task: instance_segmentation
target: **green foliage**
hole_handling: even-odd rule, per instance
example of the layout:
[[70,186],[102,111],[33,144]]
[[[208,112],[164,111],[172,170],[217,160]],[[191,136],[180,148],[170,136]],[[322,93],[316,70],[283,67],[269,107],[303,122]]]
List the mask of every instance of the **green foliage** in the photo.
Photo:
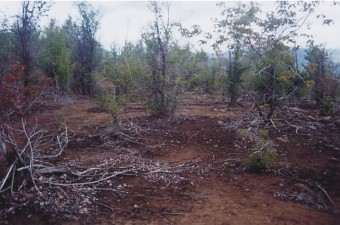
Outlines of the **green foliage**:
[[[153,19],[138,43],[127,43],[119,48],[112,48],[111,52],[105,51],[95,39],[99,26],[100,12],[86,2],[77,2],[78,18],[74,22],[70,16],[60,28],[53,20],[43,31],[39,25],[40,19],[49,8],[46,2],[37,2],[23,1],[21,9],[11,24],[5,18],[1,20],[0,41],[0,86],[11,62],[19,61],[24,66],[24,86],[31,86],[34,73],[42,68],[46,74],[54,79],[56,85],[64,92],[72,91],[76,93],[92,95],[97,75],[113,80],[116,87],[117,96],[132,95],[140,97],[151,112],[158,114],[167,114],[174,111],[179,101],[179,94],[186,90],[204,93],[218,93],[230,97],[230,104],[237,103],[238,97],[243,94],[256,102],[257,109],[269,112],[263,117],[268,122],[276,106],[297,96],[301,97],[307,92],[315,95],[318,102],[325,101],[322,112],[328,114],[331,108],[323,96],[329,96],[336,100],[339,90],[339,84],[334,74],[334,66],[329,54],[322,48],[313,45],[307,52],[306,59],[308,63],[303,73],[299,73],[297,64],[288,47],[293,45],[298,49],[296,41],[307,22],[308,17],[319,3],[276,1],[277,7],[268,13],[260,15],[260,9],[256,2],[238,3],[234,8],[224,2],[216,4],[221,8],[220,17],[214,20],[214,34],[205,34],[206,42],[211,39],[217,58],[203,51],[193,51],[190,44],[182,45],[175,40],[177,27],[185,37],[192,37],[201,32],[199,26],[193,25],[193,33],[177,22],[176,26],[168,17],[172,15],[168,4],[155,1],[149,3]],[[104,94],[100,98],[104,105],[114,105],[111,97]],[[115,114],[116,108],[108,107]],[[306,92],[300,91],[306,85]]]
[[89,3],[85,2],[78,2],[77,5],[80,16],[80,22],[76,26],[74,30],[75,31],[73,38],[76,44],[74,59],[76,63],[75,73],[74,71],[73,87],[74,91],[80,93],[89,95],[93,95],[94,80],[93,76],[99,63],[98,56],[98,47],[99,45],[95,38],[95,36],[99,28],[100,12],[99,10],[95,10]]
[[[285,98],[289,94],[292,89],[293,81],[297,74],[293,71],[291,69],[294,64],[295,60],[291,54],[288,47],[281,43],[274,46],[272,50],[266,52],[259,62],[257,66],[260,72],[253,77],[252,84],[254,88],[260,95],[263,100],[262,104],[263,103],[267,103],[273,100],[277,101],[277,98],[281,97]],[[277,96],[275,99],[274,95]]]
[[272,45],[270,49],[266,49],[256,65],[258,72],[252,78],[250,85],[258,94],[256,99],[257,105],[261,105],[268,104],[268,109],[264,109],[261,107],[257,107],[259,114],[263,119],[264,123],[270,123],[270,120],[277,106],[290,99],[293,97],[297,89],[298,89],[296,79],[300,79],[296,71],[293,70],[295,61],[294,57],[290,53],[289,47],[280,42]]
[[[182,82],[180,78],[178,78],[172,81],[169,81],[169,77],[164,83],[165,83],[166,88],[164,88],[162,92],[155,93],[155,92],[151,93],[149,92],[146,96],[148,97],[146,99],[144,95],[142,100],[147,110],[149,110],[152,114],[164,116],[165,115],[172,114],[176,109],[178,105],[179,101],[178,97],[181,90]],[[152,80],[151,83],[146,83],[147,86],[151,86],[156,87],[156,82],[155,84]],[[145,80],[145,82],[147,82],[151,80]],[[153,90],[151,89],[151,91],[155,91]]]
[[269,130],[266,130],[263,129],[259,130],[259,135],[264,139],[268,139],[269,137]]
[[339,83],[335,78],[335,71],[337,66],[333,61],[330,54],[323,48],[319,46],[310,45],[309,49],[306,52],[306,58],[307,64],[305,67],[305,72],[309,77],[312,82],[313,80],[313,85],[312,90],[313,96],[319,106],[323,104],[325,96],[330,96],[335,99],[338,91]]
[[16,19],[12,27],[13,36],[12,40],[15,47],[16,45],[16,54],[20,61],[24,66],[24,87],[30,86],[32,73],[35,66],[37,62],[36,61],[39,50],[39,24],[38,24],[41,17],[44,16],[51,6],[50,3],[43,1],[22,1],[20,13],[16,15]]
[[124,104],[127,100],[127,99],[124,95],[116,96],[111,92],[107,90],[102,89],[97,93],[96,97],[96,101],[101,109],[102,109],[110,113],[111,116],[113,121],[117,121],[122,109]]
[[254,74],[256,74],[253,78],[253,86],[258,95],[254,99],[257,105],[268,103],[270,107],[268,111],[264,112],[258,107],[259,114],[263,119],[265,123],[269,123],[277,106],[284,102],[289,100],[294,97],[298,90],[301,86],[301,82],[296,82],[300,77],[298,73],[295,59],[290,52],[288,45],[296,45],[296,37],[307,35],[300,32],[306,25],[306,21],[315,8],[320,3],[316,2],[310,3],[299,1],[301,2],[276,1],[276,8],[272,11],[268,12],[263,18],[257,17],[254,24],[250,29],[252,31],[245,43],[249,50],[249,55],[253,60],[253,65],[255,69]]
[[322,101],[321,105],[319,107],[319,112],[321,116],[327,116],[331,115],[331,114],[333,111],[335,104],[333,100],[330,96],[326,96]]
[[67,48],[66,37],[66,30],[60,28],[55,25],[55,21],[51,20],[49,27],[45,31],[45,37],[43,41],[45,48],[44,52],[42,55],[42,65],[47,75],[52,77],[55,79],[57,87],[61,89],[61,92],[68,93],[71,79],[75,68],[75,63],[71,63],[71,49]]
[[[219,72],[220,64],[219,66],[219,61],[208,56],[207,53],[202,50],[197,52],[192,52],[187,46],[185,49],[188,53],[178,61],[173,64],[173,67],[180,68],[178,71],[178,76],[181,76],[187,84],[186,89],[190,91],[198,91],[202,93],[211,93],[218,90],[219,83],[221,74]],[[177,53],[175,51],[173,54]]]
[[236,132],[236,136],[237,140],[241,141],[245,140],[246,136],[247,138],[246,131],[247,130],[240,129],[239,128]]
[[250,68],[242,61],[245,54],[244,45],[250,38],[253,33],[252,28],[257,20],[256,14],[260,11],[256,4],[252,2],[249,4],[243,4],[239,3],[237,6],[232,8],[228,6],[223,2],[216,4],[223,8],[220,19],[215,19],[215,27],[219,29],[214,30],[219,36],[213,46],[214,50],[221,55],[225,54],[225,52],[221,50],[221,46],[226,45],[229,52],[228,64],[226,70],[228,75],[226,80],[227,84],[227,93],[230,98],[230,106],[234,106],[240,93],[240,86],[242,82],[242,74]]
[[143,95],[146,97],[146,104],[153,114],[162,115],[173,113],[176,107],[178,102],[177,98],[180,91],[181,83],[177,73],[175,67],[171,67],[171,58],[174,58],[178,56],[169,57],[173,42],[173,24],[170,23],[169,14],[169,3],[161,3],[154,1],[149,3],[149,7],[154,15],[154,19],[147,32],[143,33],[142,37],[146,48],[146,53],[145,57],[148,65],[149,75],[144,83],[147,87],[148,92]]
[[250,152],[249,156],[247,160],[248,164],[251,169],[260,170],[262,170],[270,168],[275,162],[276,156],[277,158],[277,153],[275,149],[270,147],[270,145],[268,141],[259,141],[254,144],[254,145]]
[[208,93],[211,89],[213,82],[208,74],[193,74],[188,81],[188,89],[192,91],[198,91]]
[[116,85],[117,89],[117,94],[133,94],[139,88],[141,83],[145,78],[145,74],[146,72],[143,58],[145,54],[143,46],[141,42],[135,44],[127,43],[120,49],[116,47],[112,47],[110,54],[105,55],[103,64],[102,69],[101,68],[103,77],[108,78],[114,81]]
[[5,19],[1,18],[2,21],[2,23],[0,23],[0,84],[3,82],[1,82],[3,77],[10,68],[11,51],[13,48],[12,41],[11,43],[12,34],[6,31],[7,28],[5,24],[9,22]]
[[277,157],[277,152],[272,146],[272,144],[269,139],[269,131],[261,129],[260,130],[254,129],[256,130],[250,129],[246,129],[242,130],[237,130],[236,136],[239,141],[244,141],[249,140],[252,142],[252,146],[247,157],[246,157],[244,161],[246,166],[251,169],[258,171],[264,170],[269,168],[273,166]]

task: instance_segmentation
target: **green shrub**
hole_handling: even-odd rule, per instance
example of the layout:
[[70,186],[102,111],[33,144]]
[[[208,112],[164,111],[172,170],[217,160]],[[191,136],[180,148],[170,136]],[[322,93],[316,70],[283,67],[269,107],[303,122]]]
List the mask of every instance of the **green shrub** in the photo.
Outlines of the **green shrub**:
[[319,108],[319,112],[321,116],[329,116],[333,111],[335,104],[333,100],[330,96],[325,96],[327,97],[323,98],[322,102]]
[[100,108],[109,112],[113,120],[114,121],[118,119],[118,116],[122,108],[122,106],[126,100],[123,96],[115,96],[111,93],[104,91],[102,91],[102,92],[98,94],[96,99],[98,104]]
[[274,163],[277,156],[277,153],[275,149],[271,147],[268,141],[258,141],[258,142],[254,144],[253,148],[250,151],[250,153],[248,159],[248,164],[251,169],[260,170],[262,170],[270,168]]
[[246,135],[245,136],[246,131],[241,129],[240,129],[239,130],[238,129],[236,133],[236,137],[238,140],[242,140],[245,139]]
[[267,130],[259,130],[259,134],[262,138],[267,139],[269,138],[269,131]]

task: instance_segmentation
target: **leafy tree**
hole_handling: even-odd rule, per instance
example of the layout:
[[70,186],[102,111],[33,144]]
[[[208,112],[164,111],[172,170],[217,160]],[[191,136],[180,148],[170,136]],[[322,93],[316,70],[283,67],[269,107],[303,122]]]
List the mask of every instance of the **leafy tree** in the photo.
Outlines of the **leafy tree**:
[[305,69],[310,78],[309,80],[312,81],[313,89],[313,95],[319,107],[322,104],[323,100],[326,96],[332,97],[334,101],[336,97],[339,84],[336,80],[334,76],[334,72],[336,68],[335,64],[332,60],[330,55],[325,48],[311,44],[308,50],[306,50],[306,54],[305,58],[307,62]]
[[222,45],[226,45],[229,53],[227,70],[228,76],[228,93],[230,97],[230,106],[235,106],[237,100],[240,83],[242,82],[241,77],[242,73],[248,69],[241,60],[245,52],[245,42],[253,32],[253,26],[258,19],[255,15],[259,12],[259,8],[252,2],[249,4],[239,3],[237,7],[229,8],[224,1],[216,5],[222,8],[221,16],[224,18],[220,19],[215,19],[215,33],[220,34],[213,46],[215,50],[218,54],[225,54],[225,51],[221,50]]
[[[99,27],[99,23],[100,13],[98,10],[94,10],[90,4],[84,2],[77,3],[79,13],[81,18],[80,23],[77,27],[76,34],[76,40],[75,44],[76,50],[75,60],[76,62],[76,66],[73,78],[73,87],[76,92],[91,95],[93,94],[93,74],[98,64],[96,56],[97,56],[97,49],[99,45],[95,38],[95,35]],[[70,20],[69,23],[69,28],[73,28]]]
[[76,45],[78,38],[78,27],[76,23],[74,22],[72,17],[70,15],[66,20],[61,27],[65,32],[66,46],[67,48],[71,49],[71,56],[72,62],[75,62],[76,60],[76,56],[77,52]]
[[45,30],[45,37],[43,41],[44,43],[43,64],[46,74],[54,78],[58,89],[65,93],[69,92],[69,87],[75,65],[74,63],[71,63],[71,49],[67,48],[66,37],[66,30],[59,27],[55,25],[55,20],[51,20],[49,26]]
[[139,88],[139,81],[145,77],[145,65],[146,63],[144,58],[145,56],[145,50],[142,41],[142,39],[135,44],[130,43],[126,43],[122,49],[120,56],[120,62],[121,62],[119,83],[120,91],[125,94],[127,94]]
[[10,68],[11,58],[13,58],[13,52],[12,54],[13,47],[11,42],[12,34],[9,30],[8,27],[8,21],[4,14],[0,26],[0,86],[2,83],[2,79],[9,69]]
[[207,83],[207,87],[203,87],[208,81],[207,77],[208,73],[208,61],[209,59],[206,53],[202,50],[199,52],[193,52],[189,44],[185,45],[186,46],[181,46],[177,43],[173,43],[173,44],[169,52],[169,72],[171,76],[176,78],[176,82],[179,88],[183,90],[186,88],[184,83],[190,83],[187,85],[193,85],[188,88],[204,88],[206,92],[211,87]]
[[[289,47],[285,46],[284,44],[280,43],[274,48],[267,52],[263,55],[258,63],[258,68],[262,68],[258,73],[253,76],[253,86],[259,95],[259,100],[257,101],[261,104],[267,104],[269,108],[266,115],[262,115],[265,121],[270,120],[273,114],[276,107],[278,106],[279,102],[284,100],[293,94],[296,90],[293,85],[294,80],[297,76],[296,72],[292,70],[295,62],[293,57],[291,54]],[[261,110],[260,113],[261,113],[265,110]]]
[[108,78],[113,81],[116,86],[117,95],[130,95],[134,92],[140,87],[140,83],[145,77],[145,73],[144,50],[143,43],[140,41],[135,44],[131,43],[125,43],[122,49],[120,49],[114,45],[113,45],[110,53],[105,55],[101,73],[103,77]]
[[296,38],[300,36],[309,36],[300,32],[301,28],[304,27],[308,17],[313,13],[315,8],[319,2],[299,2],[277,1],[275,10],[267,13],[265,19],[258,19],[257,24],[259,32],[255,32],[255,28],[245,42],[251,50],[251,54],[257,73],[261,79],[261,83],[265,85],[265,89],[258,88],[261,100],[264,99],[263,103],[268,103],[269,107],[266,112],[261,109],[257,100],[256,104],[257,108],[266,123],[270,121],[273,114],[276,108],[282,100],[286,100],[296,89],[287,88],[287,82],[289,83],[291,79],[297,76],[297,71],[294,70],[295,66],[295,58],[288,52],[287,45],[296,43]]
[[206,52],[202,50],[191,54],[192,54],[190,61],[185,66],[188,76],[184,78],[188,80],[188,90],[200,90],[201,93],[211,93],[219,90],[219,88],[223,89],[220,84],[226,82],[223,79],[223,74],[220,68],[222,67],[221,62],[218,58],[213,58],[206,53]]
[[140,83],[145,77],[145,62],[142,60],[145,53],[141,40],[135,44],[126,42],[122,49],[116,47],[113,43],[111,52],[105,52],[103,63],[102,62],[99,75],[96,79],[96,95],[97,101],[101,107],[110,112],[112,117],[113,121],[117,121],[119,115],[123,106],[127,99],[134,100],[135,95],[140,87]]

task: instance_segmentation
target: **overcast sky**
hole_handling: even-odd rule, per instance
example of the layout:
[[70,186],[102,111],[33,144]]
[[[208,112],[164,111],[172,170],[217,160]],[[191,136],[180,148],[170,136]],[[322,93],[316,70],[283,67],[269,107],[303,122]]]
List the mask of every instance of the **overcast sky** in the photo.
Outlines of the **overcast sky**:
[[[100,28],[97,34],[97,39],[102,43],[103,47],[109,50],[112,43],[123,45],[125,40],[134,42],[140,39],[142,31],[143,33],[147,25],[153,19],[153,15],[147,7],[148,1],[88,1],[96,8],[101,8],[102,16],[100,23]],[[215,18],[219,16],[220,10],[215,1],[170,1],[170,16],[172,21],[180,22],[186,27],[196,24],[200,25],[204,31],[212,31],[213,24],[210,18]],[[315,39],[317,44],[325,44],[327,48],[340,48],[340,18],[336,18],[340,16],[340,6],[331,6],[331,2],[327,1],[319,8],[318,13],[323,13],[336,22],[330,26],[324,26],[319,22],[311,20],[309,23],[311,26],[311,33],[316,34]],[[59,25],[63,23],[70,14],[73,18],[77,18],[77,10],[75,5],[70,1],[56,1],[49,12],[49,17],[42,20],[45,25],[50,18],[56,18]],[[0,1],[0,11],[5,12],[8,17],[20,12],[20,1]],[[270,9],[273,5],[273,1],[259,1],[263,11]],[[235,4],[235,1],[228,1],[231,6]],[[203,49],[209,50],[208,46]]]

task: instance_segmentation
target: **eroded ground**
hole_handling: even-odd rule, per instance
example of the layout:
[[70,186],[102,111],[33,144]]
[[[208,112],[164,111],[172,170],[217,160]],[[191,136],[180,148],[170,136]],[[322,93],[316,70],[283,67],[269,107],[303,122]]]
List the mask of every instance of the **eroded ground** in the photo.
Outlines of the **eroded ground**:
[[112,125],[108,114],[99,110],[98,106],[89,99],[79,99],[68,105],[58,104],[51,100],[46,100],[41,103],[41,110],[35,114],[42,128],[49,132],[56,131],[62,122],[67,124],[70,135],[70,141],[67,148],[61,156],[51,162],[55,168],[67,168],[70,170],[37,176],[42,182],[38,187],[42,195],[33,187],[18,194],[14,200],[7,201],[8,196],[1,196],[1,223],[15,224],[188,224],[244,225],[249,224],[298,224],[333,225],[340,224],[339,214],[340,202],[340,117],[338,113],[329,118],[319,117],[316,111],[305,107],[283,107],[275,116],[275,127],[266,127],[277,151],[278,158],[272,169],[264,172],[256,172],[246,169],[245,162],[251,143],[238,137],[235,130],[231,129],[236,121],[240,120],[251,104],[247,104],[244,108],[228,108],[226,102],[217,97],[188,94],[182,98],[182,104],[175,116],[164,118],[150,117],[138,103],[127,104],[121,116],[121,122]]

